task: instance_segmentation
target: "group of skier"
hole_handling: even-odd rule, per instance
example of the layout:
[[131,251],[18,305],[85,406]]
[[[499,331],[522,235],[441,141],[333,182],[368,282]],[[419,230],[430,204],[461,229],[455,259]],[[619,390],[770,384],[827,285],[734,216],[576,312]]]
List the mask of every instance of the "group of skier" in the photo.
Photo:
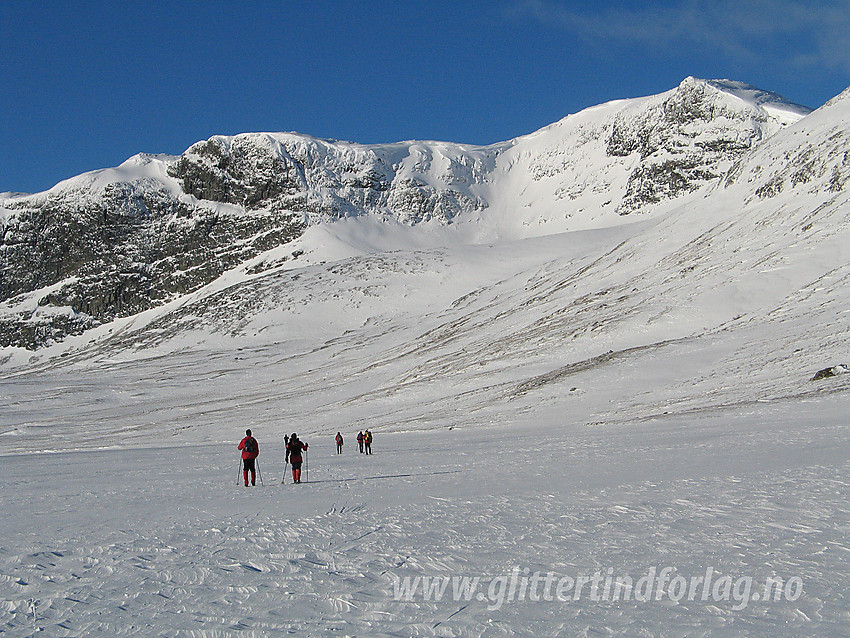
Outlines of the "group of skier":
[[[257,464],[256,460],[259,455],[259,445],[251,430],[247,428],[246,435],[238,445],[238,450],[242,451],[241,460],[242,475],[245,487],[249,486],[249,473],[251,487],[256,485]],[[298,438],[295,432],[290,436],[285,436],[285,463],[291,465],[293,482],[297,484],[301,483],[302,464],[309,446]],[[366,428],[365,433],[361,430],[356,437],[360,452],[371,456],[372,432]],[[343,438],[340,432],[336,433],[335,440],[338,454],[342,454],[343,444]]]
[[[361,429],[356,438],[360,453],[364,453],[368,455],[372,455],[371,447],[373,436],[370,430],[366,429],[364,433]],[[340,432],[337,432],[335,439],[337,450],[337,454],[342,454],[343,448],[343,437]]]

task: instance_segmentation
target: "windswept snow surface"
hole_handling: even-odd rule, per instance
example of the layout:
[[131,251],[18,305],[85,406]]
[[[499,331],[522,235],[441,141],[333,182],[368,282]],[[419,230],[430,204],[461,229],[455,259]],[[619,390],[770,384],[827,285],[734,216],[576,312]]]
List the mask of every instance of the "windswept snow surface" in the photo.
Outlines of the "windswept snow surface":
[[[531,426],[481,425],[474,429],[376,435],[372,457],[358,454],[350,426],[343,456],[335,455],[331,434],[308,437],[309,483],[282,485],[282,442],[259,427],[261,487],[237,487],[236,430],[229,444],[5,456],[0,481],[6,511],[27,512],[0,521],[0,631],[9,636],[485,636],[836,636],[848,634],[849,487],[847,400],[819,399],[600,427],[583,427],[562,414]],[[613,579],[632,586],[614,595]],[[437,586],[423,592],[423,577]]]

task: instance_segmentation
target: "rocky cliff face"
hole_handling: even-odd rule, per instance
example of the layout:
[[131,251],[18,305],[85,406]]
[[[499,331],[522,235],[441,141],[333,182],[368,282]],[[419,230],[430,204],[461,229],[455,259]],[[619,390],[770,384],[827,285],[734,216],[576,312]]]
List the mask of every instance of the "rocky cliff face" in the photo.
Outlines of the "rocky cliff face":
[[[806,112],[792,107],[779,117],[758,105],[758,98],[770,99],[770,95],[733,82],[707,82],[688,78],[669,96],[645,110],[642,116],[629,118],[625,113],[614,120],[606,151],[613,157],[638,153],[642,161],[629,178],[625,194],[617,210],[623,215],[638,211],[643,207],[695,190],[701,186],[724,175],[734,161],[784,124],[793,121],[793,114]],[[752,103],[741,104],[732,92],[737,89],[755,93]]]
[[323,140],[292,134],[245,134],[229,138],[218,136],[192,146],[169,169],[169,175],[180,181],[183,191],[201,200],[234,204],[249,210],[297,211],[314,222],[375,212],[388,213],[411,224],[434,219],[449,221],[462,212],[481,209],[486,205],[469,191],[483,178],[496,152],[453,144],[418,143],[366,146]]
[[446,224],[473,219],[486,226],[491,219],[522,219],[522,224],[562,220],[546,232],[570,230],[569,220],[584,215],[593,222],[608,212],[615,216],[646,213],[660,202],[681,196],[725,175],[730,166],[763,138],[806,113],[773,95],[731,82],[707,82],[688,78],[677,89],[658,96],[617,102],[587,110],[529,136],[486,147],[433,142],[412,142],[368,146],[291,134],[245,134],[232,137],[217,136],[193,145],[179,157],[139,155],[117,168],[81,175],[39,195],[0,195],[0,345],[34,349],[104,322],[138,313],[205,286],[235,265],[299,236],[307,225],[368,213],[414,225],[426,222]]
[[[38,196],[4,201],[2,229],[0,295],[7,310],[0,315],[0,346],[15,346],[33,349],[69,334],[78,334],[97,324],[136,314],[205,285],[245,259],[292,239],[303,230],[303,223],[289,211],[228,211],[195,204],[158,182],[143,178],[120,182],[112,174],[100,185],[96,179],[82,187],[60,188]],[[139,156],[128,163],[142,164],[162,161]]]

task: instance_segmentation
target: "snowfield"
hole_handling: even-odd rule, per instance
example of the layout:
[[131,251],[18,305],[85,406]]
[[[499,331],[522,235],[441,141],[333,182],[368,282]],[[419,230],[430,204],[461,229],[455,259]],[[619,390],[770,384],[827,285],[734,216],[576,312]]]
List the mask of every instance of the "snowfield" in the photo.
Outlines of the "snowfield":
[[[850,374],[814,380],[815,372],[850,363],[850,92],[808,115],[775,106],[767,138],[697,190],[657,204],[650,214],[624,217],[606,208],[600,183],[625,192],[631,156],[614,156],[603,180],[591,184],[580,163],[533,145],[534,135],[500,152],[491,169],[527,163],[528,189],[494,179],[474,194],[495,203],[490,210],[411,225],[372,214],[314,225],[297,240],[254,257],[192,294],[35,351],[9,347],[0,351],[0,429],[3,520],[0,524],[0,632],[12,636],[162,635],[167,636],[841,636],[850,633],[848,474],[850,467]],[[284,485],[283,436],[295,430],[309,444],[309,483]],[[260,441],[262,486],[239,486],[237,444],[249,426]],[[568,139],[588,142],[593,116],[616,117],[616,105],[604,105],[552,126]],[[758,105],[763,97],[730,82],[712,105],[724,113],[736,98]],[[586,182],[573,199],[544,199],[569,174]],[[375,433],[374,457],[357,454],[354,435],[367,427]],[[346,436],[345,455],[334,454],[333,434]],[[499,188],[518,197],[515,207],[499,199]]]
[[[336,456],[331,434],[309,436],[309,483],[282,485],[282,442],[260,430],[262,487],[236,487],[238,430],[229,444],[4,456],[2,486],[8,505],[26,517],[4,517],[2,524],[0,628],[11,636],[155,635],[172,636],[538,636],[561,635],[768,636],[845,635],[848,627],[848,436],[846,399],[821,399],[600,427],[578,426],[564,413],[543,423],[376,435],[373,457],[360,455],[348,430],[344,455]],[[634,585],[654,569],[658,579],[666,568],[669,580],[642,597],[640,591],[604,596],[604,580],[594,596],[591,585],[546,593],[544,586],[508,597],[511,575],[553,574],[552,578],[632,577]],[[470,597],[448,586],[438,601],[436,591],[399,597],[399,585],[415,577],[481,579]],[[707,601],[700,583],[692,600],[675,580],[703,577],[713,574]],[[769,577],[801,586],[780,591],[779,600],[760,599]]]

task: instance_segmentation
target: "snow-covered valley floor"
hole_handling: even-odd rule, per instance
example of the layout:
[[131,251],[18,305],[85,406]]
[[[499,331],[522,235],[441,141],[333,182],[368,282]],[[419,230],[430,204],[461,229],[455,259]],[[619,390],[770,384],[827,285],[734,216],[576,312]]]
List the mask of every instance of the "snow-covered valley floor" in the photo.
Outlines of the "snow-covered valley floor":
[[[204,445],[3,456],[0,480],[4,516],[0,526],[0,633],[10,636],[160,635],[165,636],[634,636],[847,635],[850,631],[850,508],[848,399],[842,395],[631,423],[590,426],[551,422],[534,425],[379,434],[371,457],[359,454],[349,431],[344,455],[336,456],[331,435],[309,437],[309,483],[282,485],[282,443],[256,427],[264,487],[237,487],[239,430],[233,432],[233,445]],[[398,587],[416,577],[481,579],[472,591],[424,594],[420,588],[401,601]],[[779,600],[762,601],[765,582],[772,576],[784,581]],[[635,588],[616,597],[610,583],[630,577]],[[598,574],[596,587],[578,580]]]

